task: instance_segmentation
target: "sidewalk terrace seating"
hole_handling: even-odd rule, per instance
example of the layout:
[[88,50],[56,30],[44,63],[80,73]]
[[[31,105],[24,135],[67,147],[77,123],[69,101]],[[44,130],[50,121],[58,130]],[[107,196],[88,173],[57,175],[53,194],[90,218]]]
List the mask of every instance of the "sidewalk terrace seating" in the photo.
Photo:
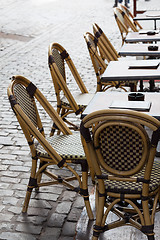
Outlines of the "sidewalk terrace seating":
[[[97,240],[100,234],[108,230],[122,226],[129,225],[137,228],[148,237],[148,240],[154,240],[154,219],[156,211],[160,210],[159,202],[160,190],[160,162],[155,160],[154,159],[157,145],[160,135],[160,122],[156,119],[146,114],[130,110],[115,110],[104,110],[96,111],[88,115],[82,120],[81,127],[82,142],[84,142],[84,150],[88,155],[87,160],[92,163],[95,172],[96,190],[95,200],[96,204],[96,221],[93,230],[93,240]],[[119,219],[113,220],[107,224],[106,219],[111,210]],[[148,135],[148,128],[151,132],[151,139]],[[92,126],[93,132],[89,131]]]
[[[105,51],[103,51],[104,54],[108,53],[106,57],[109,63],[111,61],[116,61],[120,59],[122,59],[121,58],[116,50],[101,28],[95,23],[93,25],[93,31],[94,35],[98,40],[102,44]],[[137,91],[137,82],[133,81],[134,82],[130,81],[131,82],[126,82],[121,84],[125,86],[126,87],[130,87],[130,91]],[[104,60],[105,58],[101,53],[101,55]],[[124,58],[123,59],[124,61]],[[127,62],[127,59],[126,60]]]
[[[88,92],[72,60],[67,52],[60,44],[56,43],[52,43],[49,47],[49,53],[48,51],[49,59],[49,66],[54,86],[56,96],[57,100],[57,112],[70,127],[75,130],[78,130],[79,127],[75,125],[70,121],[67,118],[68,115],[73,113],[77,115],[78,115],[83,111],[90,101],[94,95],[94,94]],[[65,68],[65,63],[69,68],[70,72],[69,79],[70,79],[72,75],[77,84],[79,89],[79,93],[71,93],[67,83],[67,78]],[[56,128],[54,123],[53,125],[52,132],[52,136],[54,133]]]
[[[14,76],[8,88],[8,95],[11,106],[17,118],[29,145],[32,157],[32,164],[30,176],[22,212],[27,212],[28,207],[32,191],[34,188],[37,192],[40,187],[53,185],[54,184],[61,184],[74,191],[78,192],[83,196],[89,218],[93,219],[92,211],[90,207],[87,183],[88,175],[88,166],[81,142],[80,136],[80,132],[74,132],[73,134],[63,121],[58,114],[43,95],[34,84],[27,79],[21,76]],[[36,106],[36,102],[40,104],[61,131],[61,135],[55,135],[51,137],[45,137],[44,131],[38,110]],[[69,177],[65,177],[58,175],[60,168],[69,170],[71,174]],[[74,165],[78,165],[81,166],[80,175],[74,170]],[[75,185],[73,185],[73,180],[77,180]],[[55,168],[51,168],[54,164]]]

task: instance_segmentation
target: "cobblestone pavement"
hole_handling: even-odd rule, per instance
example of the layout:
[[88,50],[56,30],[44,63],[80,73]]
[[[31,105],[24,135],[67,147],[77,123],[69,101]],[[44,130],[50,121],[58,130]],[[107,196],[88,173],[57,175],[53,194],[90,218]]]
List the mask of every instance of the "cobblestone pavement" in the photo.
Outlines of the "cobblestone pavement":
[[[83,34],[87,31],[92,31],[92,23],[95,22],[100,25],[115,47],[118,49],[121,44],[121,38],[113,16],[112,8],[113,4],[112,0],[43,0],[30,0],[26,1],[22,0],[1,0],[0,7],[0,52],[1,70],[0,74],[1,78],[0,99],[0,204],[0,239],[15,240],[41,240],[45,239],[60,240],[70,240],[75,238],[75,230],[78,219],[84,206],[82,198],[75,193],[66,191],[64,187],[52,187],[42,188],[39,194],[32,194],[32,198],[29,205],[28,215],[23,216],[21,212],[30,170],[31,163],[28,146],[15,117],[11,110],[7,96],[7,87],[13,75],[22,75],[30,80],[38,87],[51,103],[55,107],[55,100],[54,89],[48,67],[48,45],[52,42],[58,42],[68,51],[87,87],[90,92],[95,92],[96,86],[96,80],[89,56],[88,51],[83,38]],[[43,114],[43,121],[48,133],[50,129],[51,124]],[[74,92],[77,89],[71,80],[70,87]],[[147,1],[145,6],[150,6]]]

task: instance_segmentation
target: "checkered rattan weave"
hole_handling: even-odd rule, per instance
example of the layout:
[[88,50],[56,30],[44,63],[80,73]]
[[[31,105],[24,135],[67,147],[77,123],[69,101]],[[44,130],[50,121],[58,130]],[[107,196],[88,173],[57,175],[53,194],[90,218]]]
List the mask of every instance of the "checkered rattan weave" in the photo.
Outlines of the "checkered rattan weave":
[[[92,52],[91,57],[92,55],[92,59],[94,62],[95,66],[97,70],[98,71],[102,70],[101,67],[98,62],[94,54]],[[91,37],[89,35],[88,38],[90,42],[92,49],[94,49],[95,52],[98,51],[97,47],[95,43]]]
[[[71,106],[68,100],[64,95],[61,99],[61,103],[62,107],[66,107],[71,108]],[[82,105],[78,104],[79,108],[81,108],[83,111],[85,109],[86,105]]]
[[[148,236],[148,240],[155,240],[154,235],[154,217],[156,212],[160,210],[159,204],[160,188],[160,161],[155,158],[156,149],[160,136],[160,122],[156,119],[147,114],[141,113],[136,111],[115,109],[108,109],[93,112],[84,117],[81,124],[80,133],[81,131],[84,149],[87,154],[87,158],[90,165],[93,166],[95,172],[96,192],[95,198],[96,206],[96,221],[93,230],[93,235],[92,240],[98,240],[101,233],[108,230],[122,226],[129,225],[135,227],[143,233]],[[110,212],[116,215],[117,219],[113,218],[108,223],[107,219]],[[90,130],[92,126],[92,134]]]
[[[46,138],[51,145],[63,159],[86,159],[83,148],[81,143],[80,134],[78,133],[73,134],[75,135],[62,135],[64,136],[59,135],[55,135],[51,137],[47,138]],[[49,156],[48,154],[41,145],[38,145],[37,150],[38,156],[43,157],[49,158]]]
[[[125,193],[136,194],[141,194],[142,192],[142,182],[137,183],[133,182],[114,181],[111,181],[105,180],[105,187],[107,192]],[[151,192],[156,190],[160,184],[160,162],[154,162],[151,175],[151,180],[149,186],[149,191]],[[134,176],[139,178],[143,178],[144,176],[144,171],[145,169],[142,170],[142,171],[135,175]],[[107,174],[108,173],[103,170],[102,171],[103,174]]]
[[132,169],[137,166],[137,165],[141,159],[143,151],[143,144],[142,140],[140,136],[137,132],[132,129],[125,126],[117,125],[111,125],[106,128],[100,133],[99,138],[99,142],[102,155],[105,162],[108,166],[116,170],[123,171],[128,171]]
[[24,87],[20,84],[16,84],[14,87],[14,93],[16,97],[18,103],[21,107],[25,114],[29,117],[33,124],[37,127],[37,119],[35,107],[32,100],[30,96]]
[[60,72],[64,79],[65,79],[65,75],[64,62],[58,50],[56,49],[52,49],[52,54],[54,58],[54,60]]

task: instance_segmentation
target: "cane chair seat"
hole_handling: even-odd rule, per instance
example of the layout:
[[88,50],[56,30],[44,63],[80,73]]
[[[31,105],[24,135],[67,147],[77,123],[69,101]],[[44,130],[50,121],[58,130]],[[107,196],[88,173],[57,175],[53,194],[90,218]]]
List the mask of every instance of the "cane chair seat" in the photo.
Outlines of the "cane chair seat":
[[[91,93],[87,94],[89,93],[80,94],[82,93],[78,93],[76,94],[72,94],[72,95],[77,103],[80,109],[83,111],[91,100],[93,98],[94,94],[93,92],[93,94]],[[71,110],[71,106],[68,100],[64,95],[61,99],[61,105],[63,109],[63,107],[70,108]]]
[[[18,120],[28,143],[32,157],[32,161],[31,172],[22,212],[27,212],[28,207],[31,195],[33,189],[37,190],[44,186],[48,186],[57,184],[61,184],[80,194],[84,199],[89,218],[93,220],[93,216],[89,201],[87,181],[88,177],[88,166],[81,142],[80,135],[78,132],[72,133],[62,119],[35,85],[27,79],[21,76],[14,76],[8,88],[8,95],[11,106]],[[60,130],[61,134],[50,137],[46,137],[40,116],[37,106],[41,106],[41,111],[45,111],[49,115],[50,119],[55,122],[57,128]],[[63,171],[61,176],[54,173],[54,166],[61,169],[65,168],[70,171],[70,176],[63,176]],[[75,165],[81,166],[81,169],[77,174]],[[78,181],[78,187],[76,186]],[[77,180],[75,184],[75,180]]]
[[[127,193],[132,194],[142,194],[142,188],[143,190],[142,182],[136,183],[130,182],[126,182],[110,181],[105,179],[104,182],[106,190],[106,194],[109,191],[117,193],[121,193],[123,194]],[[155,191],[160,185],[160,162],[156,161],[155,161],[152,168],[151,178],[149,186],[149,191],[150,193]],[[143,178],[144,174],[144,169],[142,169],[140,173],[136,174],[135,173],[135,177],[140,179]],[[102,175],[104,175],[108,174],[106,171],[102,170]],[[97,180],[96,181],[97,183]]]
[[[46,139],[49,143],[62,158],[68,160],[66,159],[72,160],[77,159],[84,160],[86,159],[83,148],[81,142],[80,134],[75,132],[74,134],[70,135],[55,135],[50,137],[46,137]],[[37,148],[37,153],[39,157],[41,157],[50,158],[49,154],[45,150],[40,144],[38,144],[36,150]]]
[[[69,121],[67,117],[69,114],[73,114],[78,115],[83,112],[84,108],[86,107],[93,96],[95,94],[91,93],[88,93],[88,91],[79,74],[73,62],[68,53],[60,44],[56,43],[51,43],[53,44],[50,44],[48,53],[49,57],[49,66],[53,82],[57,100],[57,112],[70,127],[70,128],[75,130],[79,130],[79,126],[75,125],[73,122]],[[78,88],[77,93],[72,93],[69,88],[69,84],[67,84],[73,81],[71,80],[75,81],[78,86]],[[55,131],[54,124],[53,125],[51,135],[53,135]]]
[[[105,231],[122,226],[127,225],[135,227],[147,236],[149,240],[154,240],[154,217],[157,211],[160,211],[160,206],[159,202],[160,194],[160,162],[155,157],[157,145],[160,138],[160,122],[156,119],[146,114],[129,110],[123,110],[114,109],[110,110],[104,110],[93,112],[82,119],[81,128],[82,141],[88,162],[92,163],[95,172],[96,194],[96,221],[93,230],[93,240],[97,240],[100,234]],[[119,218],[115,220],[113,219],[107,224],[106,220],[111,210]],[[90,130],[92,125],[92,133]]]

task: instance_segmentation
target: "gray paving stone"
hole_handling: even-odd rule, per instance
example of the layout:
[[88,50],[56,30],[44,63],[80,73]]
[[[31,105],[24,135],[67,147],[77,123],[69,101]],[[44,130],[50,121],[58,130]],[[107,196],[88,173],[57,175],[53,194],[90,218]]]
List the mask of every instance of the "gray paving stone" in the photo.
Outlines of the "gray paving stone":
[[55,212],[63,214],[68,214],[71,208],[72,204],[72,202],[67,201],[63,201],[65,202],[58,203],[57,208],[56,206]]
[[63,226],[64,222],[65,218],[66,220],[67,215],[66,214],[58,213],[60,214],[56,213],[53,213],[49,219],[47,223],[48,226],[51,227],[59,227],[59,228]]
[[16,231],[21,232],[23,232],[33,234],[40,234],[42,229],[42,226],[38,226],[34,225],[31,223],[18,223],[16,229]]
[[5,205],[13,205],[14,206],[18,203],[19,199],[16,198],[12,196],[13,197],[3,197],[3,199],[2,203]]
[[71,236],[69,237],[74,236],[75,236],[76,226],[77,223],[75,222],[67,222],[69,221],[65,222],[65,223],[62,230],[62,237],[63,235],[66,236]]
[[19,207],[15,206],[17,207],[13,206],[9,208],[8,207],[8,211],[14,214],[19,215],[22,211],[21,207]]
[[73,201],[75,197],[77,194],[78,193],[74,192],[64,191],[62,197],[62,201]]
[[81,214],[81,209],[77,208],[72,208],[69,214],[68,215],[67,219],[68,221],[77,222]]
[[58,201],[56,200],[60,197],[59,196],[58,194],[46,193],[39,192],[35,197],[35,199],[41,199],[53,201]]
[[8,196],[12,197],[14,192],[14,191],[9,189],[3,190],[3,188],[0,192],[0,196],[3,197]]
[[36,237],[30,234],[20,233],[7,232],[4,232],[0,233],[0,239],[3,240],[19,240],[17,239],[26,240],[36,240]]
[[23,216],[23,214],[19,215],[17,218],[17,222],[24,223],[31,223],[29,224],[33,223],[35,225],[43,225],[43,223],[47,220],[47,216],[37,216],[39,215],[31,216],[27,215]]
[[47,240],[45,239],[50,240],[58,240],[61,232],[61,228],[53,228],[55,227],[49,228],[47,227],[43,233],[41,235],[39,239],[42,240]]
[[5,213],[1,213],[0,211],[0,219],[4,221],[4,222],[8,222],[12,220],[10,219],[12,219],[14,215],[10,213],[9,213],[6,211]]
[[[113,0],[99,0],[98,3],[94,0],[83,0],[79,1],[71,0],[52,1],[48,0],[35,1],[31,0],[27,1],[21,0],[16,1],[10,0],[1,0],[0,9],[0,41],[1,45],[0,50],[1,64],[0,113],[0,169],[1,173],[0,178],[0,188],[3,194],[0,199],[0,206],[3,205],[6,207],[1,209],[1,219],[5,219],[3,225],[0,221],[0,239],[15,240],[37,240],[41,239],[54,240],[74,240],[76,218],[84,206],[83,198],[72,192],[68,192],[63,186],[53,186],[41,188],[39,196],[33,191],[28,211],[25,218],[18,212],[22,207],[26,192],[30,171],[31,162],[30,151],[20,126],[10,107],[6,91],[12,75],[23,75],[35,83],[44,94],[53,106],[56,107],[56,98],[54,93],[54,89],[48,67],[48,45],[52,42],[58,42],[64,46],[69,53],[85,83],[87,88],[91,92],[95,92],[96,86],[96,79],[87,48],[83,38],[83,33],[87,31],[92,32],[92,23],[97,22],[102,28],[117,50],[121,45],[121,38],[118,29],[114,20],[112,8]],[[59,228],[49,227],[47,225],[50,220],[54,218],[54,214],[61,216],[69,216],[63,219],[65,221],[63,235],[61,233],[63,226]],[[49,134],[52,121],[48,120],[48,116],[41,111],[42,117],[47,134]],[[34,234],[30,234],[30,229],[27,233],[21,227],[22,222],[26,226],[37,227],[42,226],[41,231],[37,228]],[[62,174],[66,176],[71,176],[70,172],[64,169],[60,170],[55,168],[55,173]],[[73,92],[77,92],[77,87],[74,82],[70,79],[69,86]],[[75,123],[80,124],[79,117],[73,115],[69,118]],[[8,38],[2,38],[1,32],[8,34]],[[139,235],[133,232],[133,238],[139,239]],[[15,230],[16,226],[25,232],[18,232]],[[140,7],[144,5],[144,0],[139,0]],[[152,6],[154,9],[154,4],[156,0],[152,0]],[[145,6],[149,6],[149,2],[145,2]],[[158,230],[159,222],[155,225]],[[71,236],[68,235],[69,228]],[[13,209],[11,206],[18,207]],[[12,210],[12,215],[9,209]]]

